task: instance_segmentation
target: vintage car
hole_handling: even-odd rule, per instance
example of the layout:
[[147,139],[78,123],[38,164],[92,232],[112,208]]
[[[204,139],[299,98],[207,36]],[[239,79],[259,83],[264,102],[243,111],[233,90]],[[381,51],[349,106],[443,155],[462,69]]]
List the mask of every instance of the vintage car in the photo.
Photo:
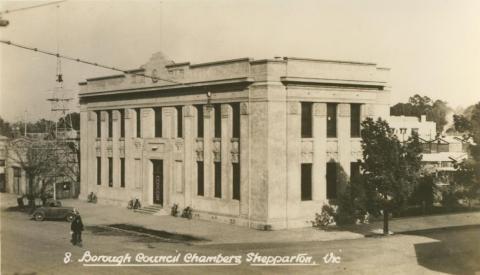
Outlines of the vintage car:
[[75,216],[78,212],[75,208],[71,207],[63,207],[60,201],[55,201],[51,200],[46,202],[46,206],[43,206],[36,209],[35,210],[32,215],[36,221],[42,221],[46,219],[64,219],[69,222],[73,220]]

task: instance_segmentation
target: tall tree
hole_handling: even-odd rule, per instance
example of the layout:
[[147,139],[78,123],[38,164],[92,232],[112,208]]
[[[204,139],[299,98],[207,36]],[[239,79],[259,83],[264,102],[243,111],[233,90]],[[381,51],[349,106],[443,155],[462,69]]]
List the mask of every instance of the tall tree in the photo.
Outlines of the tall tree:
[[427,115],[427,120],[436,122],[436,129],[439,133],[443,131],[444,127],[447,123],[446,117],[451,108],[447,106],[447,102],[440,100],[436,100],[434,101],[428,97],[415,94],[414,96],[410,97],[407,103],[398,103],[390,108],[390,115],[397,116],[415,116],[419,118],[423,115]]
[[422,148],[417,135],[415,134],[406,142],[403,145],[397,138],[391,130],[387,122],[379,118],[376,122],[371,118],[367,118],[362,124],[362,129],[361,134],[362,138],[363,160],[361,164],[362,168],[367,199],[367,211],[377,217],[383,211],[384,223],[383,233],[387,235],[389,231],[388,222],[388,217],[391,212],[404,206],[416,183],[419,175]]
[[9,122],[8,122],[4,120],[0,117],[0,135],[8,137],[12,137],[13,135],[13,131],[12,127]]

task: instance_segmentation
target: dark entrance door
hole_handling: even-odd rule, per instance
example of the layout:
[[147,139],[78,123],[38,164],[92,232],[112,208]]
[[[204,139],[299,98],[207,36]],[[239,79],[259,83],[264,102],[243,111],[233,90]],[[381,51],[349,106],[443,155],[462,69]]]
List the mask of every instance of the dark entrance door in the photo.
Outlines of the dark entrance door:
[[153,160],[153,203],[163,205],[163,160]]

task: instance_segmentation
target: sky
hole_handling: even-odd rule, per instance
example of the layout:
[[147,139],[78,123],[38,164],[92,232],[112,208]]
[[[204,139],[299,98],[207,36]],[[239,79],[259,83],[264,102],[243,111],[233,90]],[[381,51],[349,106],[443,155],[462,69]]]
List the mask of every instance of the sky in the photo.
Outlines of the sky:
[[[10,25],[0,29],[0,39],[52,51],[58,48],[62,54],[124,69],[135,69],[147,62],[153,53],[160,51],[176,62],[196,63],[245,57],[260,59],[286,56],[371,62],[390,69],[391,103],[404,102],[415,93],[447,101],[452,108],[465,107],[480,101],[480,15],[480,0],[398,0],[364,0],[360,1],[324,0],[307,1],[301,0],[237,0],[174,0],[97,1],[70,0],[59,4],[5,14],[1,17],[10,21]],[[0,116],[8,121],[28,120],[34,121],[40,118],[53,118],[50,105],[47,101],[56,85],[56,58],[0,44]],[[61,61],[65,89],[75,98],[79,83],[87,78],[119,73],[69,61]],[[46,3],[46,1],[0,1],[0,11],[8,10]],[[78,103],[73,101],[72,109],[78,108]]]

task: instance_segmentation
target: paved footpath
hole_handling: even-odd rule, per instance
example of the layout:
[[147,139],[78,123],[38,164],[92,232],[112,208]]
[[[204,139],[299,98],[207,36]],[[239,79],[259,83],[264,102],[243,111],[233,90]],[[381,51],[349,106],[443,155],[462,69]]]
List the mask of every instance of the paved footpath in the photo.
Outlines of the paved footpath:
[[[63,200],[63,205],[76,207],[82,215],[84,224],[90,226],[116,224],[132,224],[155,230],[161,230],[173,233],[190,235],[209,240],[198,244],[259,243],[266,243],[324,241],[354,239],[362,238],[380,230],[383,226],[383,222],[376,222],[366,225],[361,225],[327,231],[309,227],[304,228],[273,231],[262,231],[231,225],[195,219],[190,220],[182,218],[169,216],[158,216],[136,213],[128,209],[116,206],[88,203],[84,201],[72,199]],[[441,228],[480,225],[480,212],[468,212],[470,213],[450,214],[396,219],[390,220],[390,230],[396,233],[401,233]],[[12,206],[16,205],[16,198],[9,194],[0,194],[2,207]]]

